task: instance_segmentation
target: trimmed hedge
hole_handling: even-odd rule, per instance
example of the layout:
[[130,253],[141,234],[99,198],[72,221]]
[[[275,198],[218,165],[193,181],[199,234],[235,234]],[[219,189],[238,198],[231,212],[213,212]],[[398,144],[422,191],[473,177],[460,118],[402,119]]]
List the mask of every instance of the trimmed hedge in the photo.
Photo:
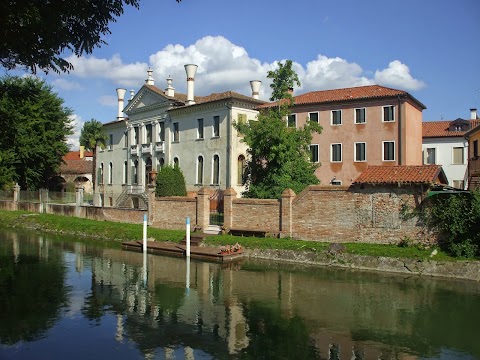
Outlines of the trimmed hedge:
[[162,167],[159,172],[157,176],[156,183],[156,196],[160,197],[175,196],[187,196],[185,178],[182,172],[178,166],[173,167],[168,165]]

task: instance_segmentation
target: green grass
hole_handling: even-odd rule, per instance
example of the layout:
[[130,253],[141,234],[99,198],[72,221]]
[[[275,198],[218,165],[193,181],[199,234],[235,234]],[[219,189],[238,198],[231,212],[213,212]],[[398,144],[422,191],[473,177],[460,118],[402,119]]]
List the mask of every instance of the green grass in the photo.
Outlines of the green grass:
[[[104,240],[124,241],[133,240],[141,240],[143,236],[143,225],[91,220],[72,217],[31,213],[19,211],[0,211],[0,225],[9,227],[28,228],[44,231],[48,231]],[[265,250],[269,249],[317,252],[327,251],[330,244],[325,242],[308,241],[289,239],[246,237],[227,235],[205,237],[204,243],[214,246],[227,245],[232,245],[238,242],[244,248]],[[430,259],[431,249],[421,249],[414,245],[405,247],[392,245],[357,243],[344,243],[347,253],[361,255],[401,258]],[[160,241],[180,242],[185,236],[185,230],[167,230],[148,227],[147,237]],[[449,261],[464,260],[451,257],[441,251],[437,248],[438,253],[432,259],[442,261]]]

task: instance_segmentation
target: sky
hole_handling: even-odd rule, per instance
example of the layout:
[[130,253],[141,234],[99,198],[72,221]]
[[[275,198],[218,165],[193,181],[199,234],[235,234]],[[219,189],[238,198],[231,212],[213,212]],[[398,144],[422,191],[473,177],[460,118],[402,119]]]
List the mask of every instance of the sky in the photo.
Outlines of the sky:
[[[75,126],[75,133],[69,140],[72,149],[78,148],[78,137],[84,122],[94,118],[104,123],[115,120],[117,113],[116,88],[127,88],[127,100],[130,90],[138,91],[147,77],[146,70],[151,67],[157,88],[165,90],[167,78],[170,74],[176,92],[186,93],[186,78],[184,65],[190,63],[199,65],[195,79],[195,95],[205,96],[214,92],[233,91],[250,96],[249,80],[262,80],[260,98],[267,101],[270,96],[270,81],[266,77],[267,72],[274,69],[278,61],[292,60],[302,86],[295,89],[296,95],[312,91],[376,84],[407,91],[427,107],[423,112],[423,121],[469,118],[471,108],[480,108],[480,0],[295,0],[258,1],[192,0],[140,0],[140,10],[127,6],[123,15],[110,25],[111,34],[103,38],[109,43],[80,58],[70,54],[64,54],[75,67],[69,74],[36,73],[43,78],[73,111],[72,122]],[[24,75],[19,71],[11,71],[11,75]]]

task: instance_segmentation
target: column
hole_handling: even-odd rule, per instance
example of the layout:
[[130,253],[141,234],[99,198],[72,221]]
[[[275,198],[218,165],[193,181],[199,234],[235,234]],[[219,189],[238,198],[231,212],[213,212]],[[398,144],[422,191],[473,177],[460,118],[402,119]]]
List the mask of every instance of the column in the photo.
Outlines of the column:
[[226,229],[227,233],[233,226],[233,200],[235,199],[237,194],[233,188],[229,188],[224,191],[224,226]]
[[18,210],[18,203],[20,199],[20,189],[21,189],[18,183],[17,182],[13,188],[13,194],[14,210]]
[[197,225],[201,227],[203,232],[208,228],[210,219],[210,195],[206,187],[202,187],[197,194]]
[[294,191],[290,189],[287,189],[283,191],[281,199],[280,235],[282,237],[291,237],[293,232],[292,215],[292,206],[293,200],[296,195]]

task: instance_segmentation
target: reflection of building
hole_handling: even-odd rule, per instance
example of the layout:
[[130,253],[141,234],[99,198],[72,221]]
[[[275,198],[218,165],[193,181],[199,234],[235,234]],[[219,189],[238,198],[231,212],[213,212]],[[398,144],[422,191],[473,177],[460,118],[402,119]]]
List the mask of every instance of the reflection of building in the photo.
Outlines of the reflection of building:
[[60,167],[60,172],[59,176],[62,180],[62,183],[65,187],[68,183],[72,183],[76,186],[83,186],[86,193],[92,193],[93,190],[92,185],[92,176],[93,168],[92,153],[84,151],[83,145],[81,146],[79,151],[72,151],[65,155],[63,159],[63,162]]
[[[171,165],[178,164],[185,175],[187,191],[193,191],[203,186],[222,189],[233,187],[239,194],[243,189],[241,182],[247,146],[242,143],[233,125],[234,121],[246,121],[255,119],[257,112],[253,109],[264,102],[258,100],[259,81],[252,82],[252,97],[229,91],[202,96],[194,96],[194,78],[197,65],[186,65],[187,79],[187,94],[176,93],[171,78],[167,78],[167,87],[164,91],[156,87],[150,69],[145,83],[135,95],[133,89],[125,109],[124,102],[125,89],[117,89],[119,101],[119,110],[117,120],[103,125],[109,139],[106,150],[98,148],[97,164],[98,186],[96,192],[103,194],[111,194],[113,206],[122,206],[123,196],[118,199],[121,192],[142,192],[150,181],[148,173],[167,164]],[[123,110],[128,118],[124,117]],[[104,201],[107,206],[109,201]]]
[[422,144],[423,156],[423,164],[436,164],[441,165],[447,177],[450,186],[457,188],[462,189],[466,186],[467,180],[468,142],[464,137],[469,130],[480,124],[480,120],[477,119],[476,109],[471,109],[471,116],[470,120],[458,119],[451,121],[433,121],[423,122],[422,126],[423,146]]

